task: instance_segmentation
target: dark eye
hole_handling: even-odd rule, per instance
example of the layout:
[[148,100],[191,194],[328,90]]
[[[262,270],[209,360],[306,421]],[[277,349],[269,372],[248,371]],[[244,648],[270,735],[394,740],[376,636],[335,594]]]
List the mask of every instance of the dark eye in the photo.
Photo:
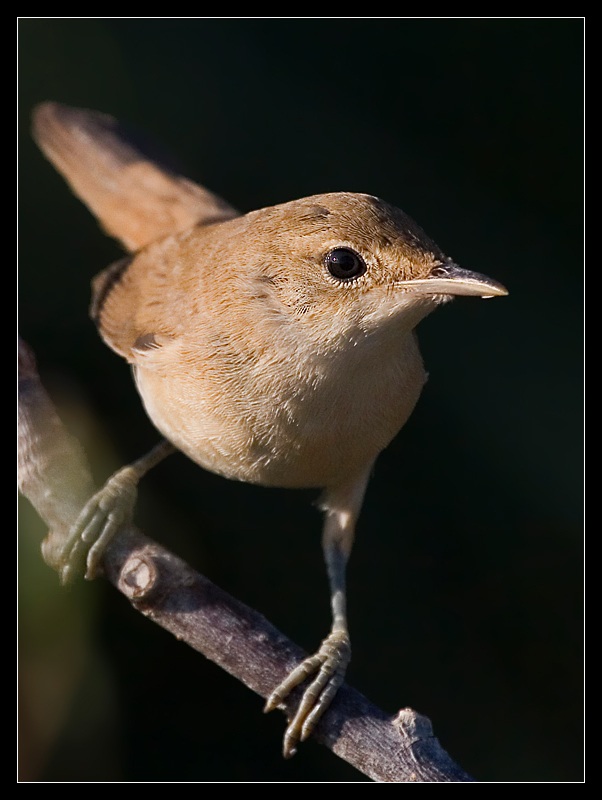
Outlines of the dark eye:
[[328,270],[333,277],[342,281],[346,281],[354,279],[365,273],[367,268],[365,263],[361,256],[353,250],[345,247],[332,249],[325,257],[325,264]]

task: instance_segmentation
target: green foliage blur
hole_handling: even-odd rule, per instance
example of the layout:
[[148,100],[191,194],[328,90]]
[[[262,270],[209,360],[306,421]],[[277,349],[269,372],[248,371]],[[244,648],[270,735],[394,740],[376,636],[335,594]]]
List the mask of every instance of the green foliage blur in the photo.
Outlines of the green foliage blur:
[[[158,440],[142,409],[126,364],[103,345],[87,315],[90,279],[121,254],[38,151],[29,134],[32,106],[46,99],[105,111],[148,132],[178,159],[182,171],[244,211],[328,190],[369,191],[404,209],[462,266],[488,274],[508,286],[510,297],[493,301],[459,298],[421,323],[419,333],[430,379],[412,420],[379,459],[366,500],[350,565],[349,607],[353,654],[348,681],[388,712],[408,705],[429,716],[440,742],[467,771],[482,781],[581,781],[583,761],[583,21],[578,18],[417,18],[99,19],[21,18],[18,23],[19,170],[18,311],[20,333],[36,352],[43,379],[69,425],[82,437],[100,481]],[[44,527],[24,500],[19,524],[19,780],[24,781],[237,782],[362,781],[366,778],[310,740],[290,762],[280,757],[284,720],[278,713],[262,716],[262,701],[206,660],[143,618],[103,581],[63,589],[39,556]],[[240,599],[259,610],[307,650],[314,650],[329,628],[329,605],[315,493],[249,487],[208,474],[178,454],[159,466],[142,484],[137,516],[142,528]]]

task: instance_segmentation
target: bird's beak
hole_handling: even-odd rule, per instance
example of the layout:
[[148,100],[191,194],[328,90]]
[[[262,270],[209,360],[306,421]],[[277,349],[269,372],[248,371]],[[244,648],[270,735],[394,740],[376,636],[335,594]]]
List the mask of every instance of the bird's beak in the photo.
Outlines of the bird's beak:
[[406,281],[402,282],[409,290],[431,295],[455,295],[478,296],[484,298],[507,295],[508,291],[502,284],[482,274],[463,269],[451,263],[435,267],[428,278]]

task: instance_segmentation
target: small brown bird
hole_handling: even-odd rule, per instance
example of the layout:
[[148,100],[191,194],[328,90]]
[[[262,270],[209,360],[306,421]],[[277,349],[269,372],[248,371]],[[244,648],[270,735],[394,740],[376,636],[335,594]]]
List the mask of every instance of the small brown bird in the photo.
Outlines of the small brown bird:
[[285,757],[293,754],[299,741],[308,737],[341,685],[351,655],[346,613],[345,571],[368,479],[375,460],[409,418],[426,380],[415,332],[419,320],[455,295],[488,297],[508,294],[498,282],[456,266],[404,212],[371,195],[344,192],[318,195],[241,215],[212,193],[160,166],[132,144],[117,121],[100,113],[45,102],[34,111],[34,135],[42,150],[104,227],[133,254],[108,268],[93,283],[92,315],[105,342],[132,365],[136,384],[149,417],[167,441],[136,463],[117,472],[85,508],[72,534],[73,548],[62,575],[66,580],[85,556],[91,576],[105,544],[122,521],[132,515],[139,477],[175,447],[204,468],[226,477],[268,486],[321,488],[324,513],[323,546],[331,589],[332,629],[316,653],[294,670],[267,700],[266,711],[275,708],[299,683],[311,679],[283,739]]

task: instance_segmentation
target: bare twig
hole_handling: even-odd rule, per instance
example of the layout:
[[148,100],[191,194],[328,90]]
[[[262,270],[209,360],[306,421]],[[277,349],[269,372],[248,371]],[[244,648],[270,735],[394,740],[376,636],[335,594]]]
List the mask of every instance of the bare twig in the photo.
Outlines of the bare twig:
[[[135,608],[229,672],[264,698],[306,654],[270,624],[263,616],[239,602],[132,526],[123,528],[106,550],[103,565],[106,578],[128,598]],[[32,352],[22,341],[19,346],[19,486],[50,529],[42,548],[47,563],[57,566],[67,531],[95,489],[87,460],[79,443],[65,429],[39,379]],[[406,708],[392,717],[371,704],[365,697],[345,684],[316,729],[315,738],[372,779],[383,782],[464,782],[473,780],[450,758],[433,735],[430,720]],[[291,712],[298,695],[293,695],[282,705],[285,713]]]

